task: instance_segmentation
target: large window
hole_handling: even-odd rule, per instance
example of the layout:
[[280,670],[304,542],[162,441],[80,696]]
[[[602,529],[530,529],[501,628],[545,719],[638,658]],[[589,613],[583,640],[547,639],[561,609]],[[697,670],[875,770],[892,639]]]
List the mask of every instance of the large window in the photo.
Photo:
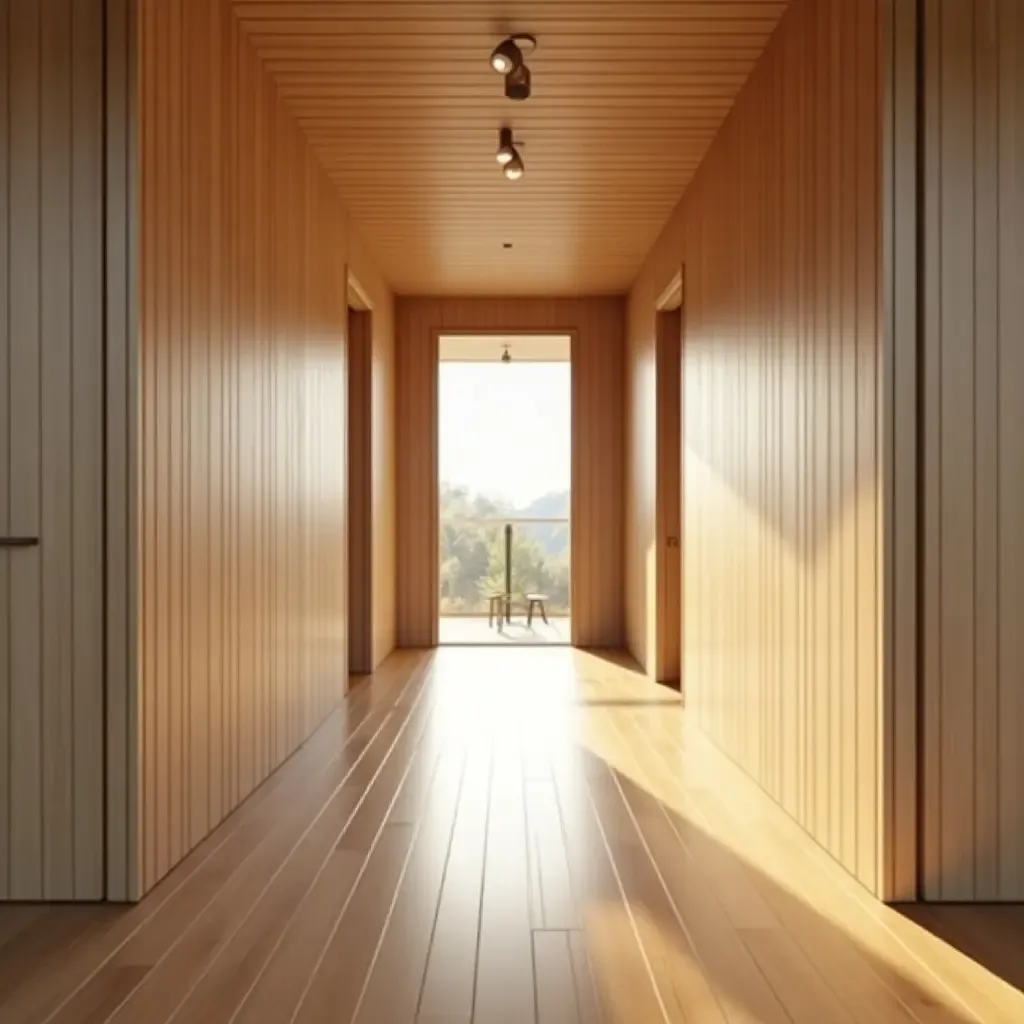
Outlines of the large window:
[[524,616],[528,594],[544,594],[549,618],[570,615],[570,478],[571,448],[570,367],[568,361],[515,361],[505,363],[497,359],[486,362],[441,361],[439,384],[440,528],[440,615],[487,617],[489,595],[508,593],[514,613]]

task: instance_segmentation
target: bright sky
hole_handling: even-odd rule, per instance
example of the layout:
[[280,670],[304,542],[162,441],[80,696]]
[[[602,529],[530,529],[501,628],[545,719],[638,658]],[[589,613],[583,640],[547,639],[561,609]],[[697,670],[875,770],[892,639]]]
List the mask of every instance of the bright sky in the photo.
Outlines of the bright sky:
[[441,362],[439,386],[439,456],[441,481],[468,487],[472,492],[511,500],[519,509],[545,493],[570,489],[571,429],[570,366],[569,362],[471,363]]

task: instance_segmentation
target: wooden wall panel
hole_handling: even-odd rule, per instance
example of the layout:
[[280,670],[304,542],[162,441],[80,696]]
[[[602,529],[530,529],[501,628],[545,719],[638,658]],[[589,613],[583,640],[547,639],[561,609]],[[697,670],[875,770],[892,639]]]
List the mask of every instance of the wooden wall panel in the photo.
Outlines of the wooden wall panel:
[[1024,463],[1020,449],[1024,428],[1024,119],[1024,12],[1015,0],[926,0],[924,7],[924,101],[923,502],[923,714],[922,887],[925,898],[949,900],[1024,900],[1024,721],[1024,643],[1020,626],[1024,603]]
[[104,13],[102,0],[3,0],[0,9],[0,403],[0,534],[39,538],[39,546],[0,552],[0,899],[95,900],[104,895],[103,476],[103,336],[104,182],[103,139]]
[[396,304],[398,471],[397,513],[398,517],[398,643],[403,646],[431,646],[437,642],[438,600],[437,332],[523,331],[573,333],[572,364],[572,628],[574,645],[593,647],[620,647],[625,633],[623,540],[624,536],[624,302],[618,298],[551,299],[399,298]]
[[918,82],[919,14],[917,0],[881,0],[882,133],[882,274],[883,296],[881,384],[881,455],[883,500],[880,507],[881,573],[883,588],[881,629],[883,750],[881,763],[882,855],[880,894],[889,901],[913,901],[918,897],[919,681],[919,491],[918,156],[919,86]]
[[659,311],[651,334],[631,334],[626,369],[626,426],[627,526],[625,544],[627,591],[627,646],[638,663],[656,680],[674,682],[680,679],[681,589],[681,547],[669,548],[669,537],[680,538],[681,430],[680,407],[681,380],[681,313],[679,309]]
[[370,381],[371,459],[372,607],[372,668],[378,667],[396,646],[396,497],[397,481],[396,458],[396,382],[394,298],[362,236],[350,224],[348,262],[350,272],[357,280],[372,311],[372,359]]
[[[880,125],[879,6],[872,0],[794,0],[636,283],[630,298],[630,354],[644,360],[653,349],[656,301],[682,262],[686,280],[683,406],[683,675],[686,700],[704,729],[834,856],[871,890],[880,889],[880,492]],[[633,547],[629,602],[641,599]]]
[[650,332],[641,333],[631,329],[627,341],[625,373],[626,407],[626,493],[624,557],[627,592],[626,607],[627,646],[634,658],[649,673],[653,675],[657,641],[657,494],[657,328],[661,317],[656,318],[652,304]]
[[[379,281],[336,193],[226,2],[142,0],[140,17],[141,161],[141,604],[140,621],[142,888],[147,890],[224,818],[317,727],[344,692],[347,675],[347,467],[346,264],[354,254],[364,279]],[[375,284],[383,327],[390,329],[390,294]],[[382,531],[378,550],[386,561],[388,536]]]
[[396,540],[397,518],[396,435],[396,356],[393,309],[391,294],[382,288],[380,301],[375,304],[372,325],[371,412],[372,451],[371,456],[373,620],[372,625],[372,668],[376,669],[396,647]]

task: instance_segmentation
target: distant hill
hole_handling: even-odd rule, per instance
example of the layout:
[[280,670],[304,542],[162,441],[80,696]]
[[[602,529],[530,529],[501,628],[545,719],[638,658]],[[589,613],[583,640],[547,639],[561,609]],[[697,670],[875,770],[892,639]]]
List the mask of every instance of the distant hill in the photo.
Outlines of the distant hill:
[[[546,493],[524,507],[510,511],[509,506],[499,500],[471,492],[467,487],[445,481],[441,483],[440,494],[442,518],[500,518],[507,514],[513,517],[568,520],[570,512],[570,494],[569,490]],[[567,522],[526,524],[518,528],[527,536],[536,540],[549,558],[558,559],[567,556],[569,544],[569,526]]]
[[[569,544],[569,529],[568,524],[555,523],[547,524],[538,523],[522,527],[539,542],[549,557],[560,557],[566,555]],[[525,518],[568,518],[570,513],[570,491],[560,491],[548,493],[536,499],[523,509],[518,510],[516,514]]]
[[568,518],[570,507],[570,491],[560,491],[558,492],[550,492],[532,501],[526,508],[520,510],[516,513],[524,517],[537,518]]

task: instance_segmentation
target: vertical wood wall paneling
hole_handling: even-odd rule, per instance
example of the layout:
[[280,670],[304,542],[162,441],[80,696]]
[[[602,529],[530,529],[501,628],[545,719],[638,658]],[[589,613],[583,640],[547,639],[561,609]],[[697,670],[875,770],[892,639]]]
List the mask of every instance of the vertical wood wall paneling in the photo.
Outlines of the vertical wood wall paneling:
[[104,895],[102,552],[103,548],[103,394],[101,377],[103,362],[103,2],[7,0],[0,8],[3,93],[0,146],[4,166],[0,222],[4,252],[2,272],[0,414],[3,424],[0,499],[4,534],[41,538],[38,547],[3,551],[1,572],[0,745],[3,840],[0,856],[0,897],[24,900],[96,900]]
[[681,549],[679,545],[681,532],[681,374],[682,310],[678,308],[661,314],[658,319],[656,354],[656,518],[657,558],[657,642],[654,677],[658,682],[676,682],[680,680],[682,609]]
[[397,644],[402,647],[431,647],[437,643],[438,576],[438,507],[439,495],[437,437],[438,368],[436,322],[442,314],[442,303],[396,298],[396,346],[397,534],[400,539],[396,553],[397,584],[396,597]]
[[107,0],[106,7],[106,396],[106,677],[107,681],[106,734],[106,897],[118,901],[133,900],[140,895],[139,776],[139,605],[142,595],[139,585],[139,427],[140,389],[138,339],[138,128],[135,0]]
[[625,509],[624,576],[628,596],[626,604],[626,641],[628,649],[639,665],[653,675],[656,670],[658,625],[657,552],[657,471],[658,467],[657,402],[658,339],[664,323],[664,314],[658,313],[654,329],[648,334],[630,336],[626,362],[624,407],[627,435],[625,447],[627,500]]
[[[11,80],[10,39],[9,29],[11,0],[0,0],[0,54],[4,58],[0,74],[0,530],[5,535],[10,533],[10,496],[9,475],[10,433],[9,429],[10,389],[9,366],[11,348],[10,343],[9,239],[11,222],[9,176],[11,143],[9,113],[9,101]],[[11,836],[10,763],[10,703],[12,686],[10,645],[11,605],[9,557],[0,554],[0,678],[3,688],[0,697],[0,822],[4,833],[0,839],[0,899],[8,899],[10,891]]]
[[1018,443],[1024,434],[1024,362],[1020,354],[1024,315],[1021,284],[1024,242],[1024,18],[1015,0],[926,0],[924,5],[925,127],[924,176],[924,387],[923,744],[923,894],[930,900],[1021,900],[1024,896],[1024,788],[1021,784],[1024,702],[1020,695],[1024,658],[1019,623],[1024,601],[1024,546],[1019,525],[1024,515],[1024,478]]
[[[881,686],[879,654],[882,583],[878,570],[881,485],[878,448],[880,344],[880,98],[878,5],[824,0],[794,0],[675,213],[650,255],[630,297],[630,354],[635,361],[654,347],[658,292],[682,263],[686,268],[686,337],[683,352],[683,674],[688,704],[704,729],[867,888],[878,892],[880,835]],[[643,600],[632,572],[628,600]]]
[[999,892],[1020,900],[1024,894],[1024,768],[1024,695],[1020,682],[1024,668],[1024,637],[1018,627],[1024,602],[1024,536],[1019,526],[1024,515],[1024,460],[1020,458],[1019,439],[1024,436],[1024,347],[1020,342],[1024,327],[1024,290],[1020,286],[1024,252],[1024,18],[1019,5],[1005,0],[998,7],[998,169],[999,192],[998,277],[999,380],[998,387],[998,562],[999,782]]
[[[39,535],[41,526],[38,503],[41,455],[39,434],[40,356],[42,347],[40,297],[41,234],[39,221],[41,198],[41,6],[15,1],[10,14],[9,67],[9,238],[17,239],[16,256],[9,265],[9,346],[8,371],[10,439],[19,438],[18,446],[11,445],[8,478],[10,512],[8,527],[14,535]],[[42,770],[40,688],[42,667],[40,660],[41,563],[38,550],[7,554],[10,590],[8,755],[10,768],[10,844],[9,895],[15,898],[41,897],[45,889],[42,869]]]
[[626,483],[628,494],[624,556],[627,593],[627,645],[634,658],[656,680],[672,683],[680,679],[681,595],[681,547],[669,548],[669,537],[681,537],[681,419],[680,414],[682,313],[678,305],[682,284],[678,275],[671,288],[670,308],[660,304],[652,334],[632,337],[626,367]]
[[372,312],[349,307],[348,312],[348,338],[349,496],[349,605],[350,673],[371,673],[374,667],[373,516],[372,464],[373,460],[373,363]]
[[883,582],[883,616],[880,622],[883,738],[881,765],[882,835],[879,895],[892,901],[913,901],[918,895],[918,671],[918,484],[919,480],[918,307],[918,29],[916,0],[884,0],[881,6],[882,174],[882,359],[879,382],[882,405],[882,433],[883,501],[880,507],[880,576]]
[[[372,557],[373,639],[372,666],[375,670],[396,647],[397,609],[397,576],[396,553],[397,509],[396,372],[396,352],[394,326],[394,300],[383,281],[378,279],[373,290],[372,330],[371,411],[372,448],[371,469],[372,501]],[[361,278],[371,290],[371,279],[364,274]],[[358,238],[353,236],[353,257],[357,251]]]
[[[66,13],[70,26],[72,79],[70,109],[72,129],[71,259],[70,447],[65,488],[58,498],[70,518],[72,661],[71,732],[73,740],[72,773],[74,892],[77,898],[97,898],[105,892],[105,844],[103,808],[106,800],[105,757],[104,584],[104,360],[106,328],[104,302],[104,111],[105,15],[100,3],[72,3]],[[60,568],[54,582],[67,587],[66,571]]]
[[437,339],[440,332],[571,332],[572,336],[572,618],[573,644],[586,647],[619,647],[624,643],[624,390],[624,301],[615,297],[572,299],[402,298],[396,299],[397,491],[397,616],[398,644],[408,647],[433,646],[437,641],[438,616]]
[[375,670],[395,648],[397,632],[397,553],[397,456],[396,423],[398,412],[396,401],[396,352],[394,326],[394,300],[382,280],[376,290],[371,320],[372,338],[371,404],[372,454],[371,465],[373,561],[372,567],[373,627],[373,649],[372,665]]
[[368,479],[370,488],[369,565],[372,606],[369,616],[371,643],[368,663],[373,670],[394,650],[396,639],[396,380],[394,326],[394,298],[358,231],[350,223],[348,229],[348,262],[347,271],[350,303],[368,314],[369,367],[363,374],[363,383],[369,382],[367,441],[369,446]]
[[343,695],[346,680],[347,462],[345,255],[349,234],[345,210],[226,4],[192,0],[173,5],[143,0],[141,10],[141,556],[140,669],[143,718],[141,750],[142,890],[148,889],[206,835],[309,735]]

